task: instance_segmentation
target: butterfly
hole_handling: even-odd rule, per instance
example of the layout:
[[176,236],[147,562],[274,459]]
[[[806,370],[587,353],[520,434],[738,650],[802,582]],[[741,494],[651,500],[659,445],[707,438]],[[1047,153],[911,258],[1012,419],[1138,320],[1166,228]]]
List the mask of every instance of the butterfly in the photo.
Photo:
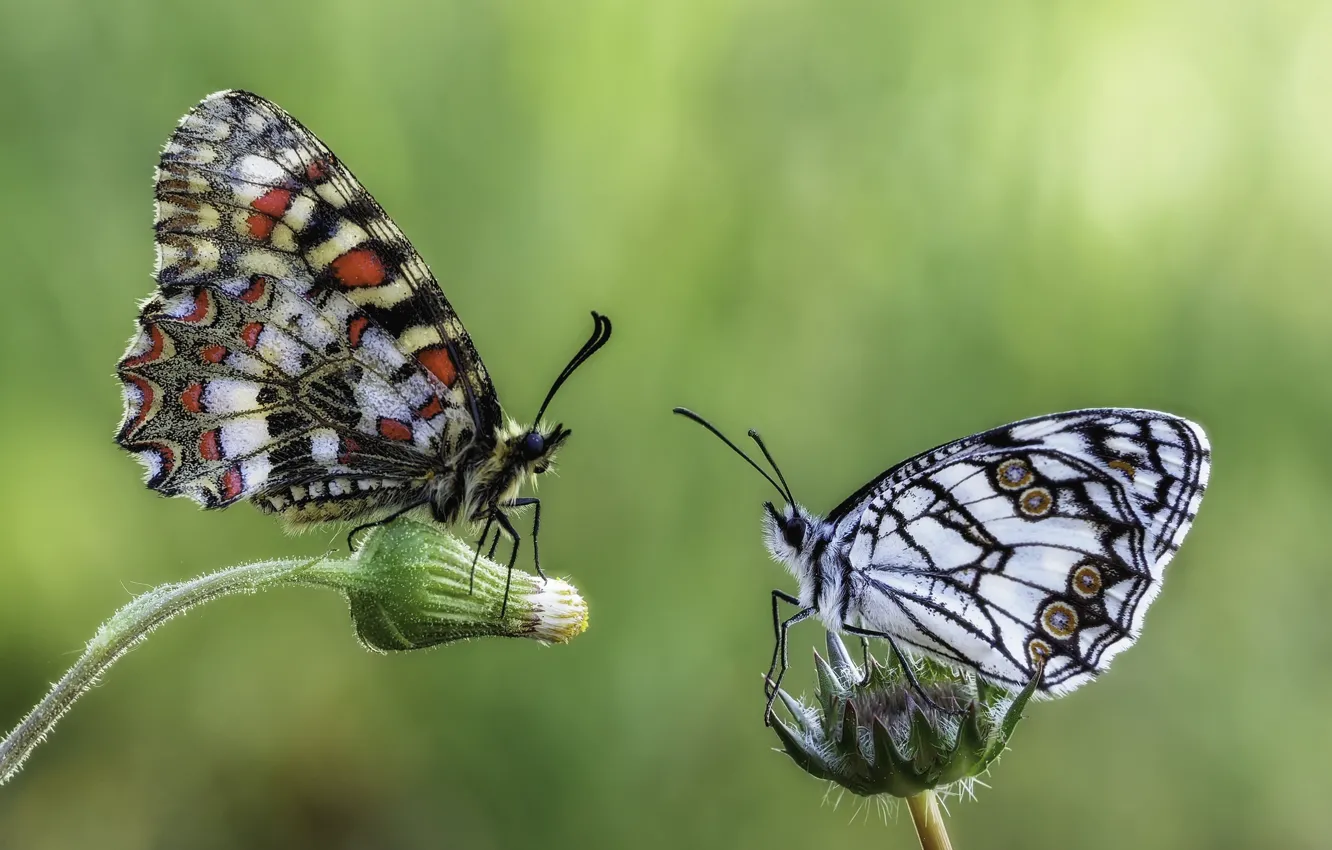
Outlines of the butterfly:
[[540,518],[540,501],[518,494],[550,465],[571,431],[541,418],[562,383],[611,337],[611,321],[595,312],[593,335],[556,378],[530,427],[504,416],[493,384],[466,330],[422,258],[370,194],[322,142],[280,107],[247,91],[222,91],[209,96],[185,115],[164,147],[155,175],[156,291],[141,307],[137,331],[117,369],[124,386],[125,412],[116,440],[144,463],[148,487],[170,496],[185,495],[207,508],[223,508],[244,499],[300,528],[339,520],[375,524],[420,507],[442,522],[484,522],[483,543],[493,523],[513,540],[512,566],[520,539],[506,511],[534,505],[533,555]]
[[[823,518],[799,506],[759,435],[750,431],[781,484],[707,421],[684,408],[676,408],[726,442],[779,490],[786,505],[764,504],[763,532],[771,557],[786,566],[799,583],[798,595],[773,590],[773,618],[777,641],[769,677],[772,695],[787,667],[786,634],[793,624],[815,616],[833,631],[884,639],[1006,686],[1023,686],[1038,677],[1037,692],[1053,696],[1073,691],[1107,669],[1113,657],[1137,641],[1147,609],[1160,590],[1165,569],[1191,527],[1207,485],[1211,450],[1202,428],[1186,419],[1155,411],[1115,408],[1079,410],[1027,419],[936,447],[894,466],[853,493]],[[780,620],[779,601],[798,606],[794,616]]]

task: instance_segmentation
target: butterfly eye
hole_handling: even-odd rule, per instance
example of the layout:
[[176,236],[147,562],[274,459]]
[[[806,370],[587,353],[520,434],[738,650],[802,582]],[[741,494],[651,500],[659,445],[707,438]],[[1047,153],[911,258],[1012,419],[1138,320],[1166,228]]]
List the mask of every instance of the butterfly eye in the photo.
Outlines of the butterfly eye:
[[525,436],[521,445],[521,452],[524,460],[529,461],[533,460],[541,456],[545,453],[545,438],[539,433],[533,430]]
[[801,517],[795,517],[789,522],[785,524],[782,529],[783,536],[788,545],[797,550],[802,548],[807,529],[807,524]]

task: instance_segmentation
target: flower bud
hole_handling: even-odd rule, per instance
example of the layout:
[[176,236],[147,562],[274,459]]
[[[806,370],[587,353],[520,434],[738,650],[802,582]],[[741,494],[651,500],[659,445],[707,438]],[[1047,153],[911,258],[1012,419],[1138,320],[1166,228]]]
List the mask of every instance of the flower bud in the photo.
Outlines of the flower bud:
[[1038,680],[1034,680],[1015,696],[969,673],[959,673],[927,659],[912,666],[920,688],[919,692],[910,684],[899,659],[884,666],[871,657],[869,670],[863,672],[851,659],[839,635],[828,632],[827,647],[831,663],[815,653],[817,705],[806,706],[781,689],[776,693],[794,720],[791,726],[775,715],[772,724],[786,752],[798,766],[817,778],[830,780],[861,796],[884,794],[905,798],[928,790],[965,782],[985,772],[1004,749]]
[[367,648],[383,652],[413,650],[481,636],[529,637],[547,643],[565,643],[587,628],[587,605],[574,587],[561,579],[542,579],[514,568],[510,583],[509,569],[483,556],[436,524],[402,518],[369,531],[357,552],[343,564],[342,589],[346,592],[358,637]]

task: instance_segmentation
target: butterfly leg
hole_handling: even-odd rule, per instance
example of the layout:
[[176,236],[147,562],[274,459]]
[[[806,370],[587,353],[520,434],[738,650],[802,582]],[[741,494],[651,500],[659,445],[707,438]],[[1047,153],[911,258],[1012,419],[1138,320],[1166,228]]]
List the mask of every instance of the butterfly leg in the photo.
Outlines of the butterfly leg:
[[869,683],[871,675],[870,662],[871,664],[870,650],[867,638],[860,636],[860,642],[862,647],[863,667],[863,678],[858,684],[863,687]]
[[[494,520],[494,514],[488,515],[480,537],[476,546],[474,557],[469,574],[469,595],[473,594],[474,582],[474,576],[481,549],[484,545]],[[495,540],[492,544],[490,551],[487,557],[492,559],[494,551],[499,539],[499,532],[497,529]]]
[[500,507],[511,508],[518,508],[528,506],[534,506],[534,511],[532,531],[534,555],[534,563],[535,571],[544,581],[546,577],[540,566],[538,542],[541,504],[539,499],[535,497],[523,497],[513,499],[505,503]]
[[360,532],[385,525],[410,511],[427,504],[428,498],[400,509],[379,520],[357,526],[348,533],[347,541],[349,550],[355,553],[354,536]]
[[[780,602],[784,602],[794,605],[799,605],[798,598],[775,588],[772,592],[772,617],[775,641],[780,641],[780,626],[781,622],[779,604]],[[776,654],[774,651],[774,668],[776,660]],[[772,673],[771,667],[768,675]]]
[[[778,643],[774,650],[774,657],[765,681],[769,687],[764,716],[764,725],[771,725],[772,706],[785,673],[789,666],[787,647],[787,640],[790,627],[814,615],[815,609],[811,607],[801,609],[780,624],[778,630]],[[780,591],[775,591],[773,597],[775,610]],[[791,600],[786,594],[781,594],[781,598]],[[780,660],[780,668],[777,667]]]
[[765,678],[765,693],[778,665],[779,656],[784,655],[784,646],[782,621],[780,613],[780,603],[784,602],[794,605],[799,606],[798,598],[778,589],[774,589],[771,594],[772,608],[772,618],[774,633],[774,649],[772,661],[768,672]]
[[863,638],[874,637],[886,640],[897,657],[901,668],[911,689],[929,706],[943,713],[956,715],[964,712],[957,708],[949,709],[938,704],[926,694],[915,675],[912,663],[899,647],[894,637],[887,632],[878,632],[857,627],[847,624],[843,624],[842,629],[847,633]]
[[505,591],[500,615],[502,619],[507,610],[507,602],[509,597],[513,570],[517,557],[521,538],[509,519],[503,512],[496,510],[491,516],[500,528],[512,538],[513,545],[507,567]]

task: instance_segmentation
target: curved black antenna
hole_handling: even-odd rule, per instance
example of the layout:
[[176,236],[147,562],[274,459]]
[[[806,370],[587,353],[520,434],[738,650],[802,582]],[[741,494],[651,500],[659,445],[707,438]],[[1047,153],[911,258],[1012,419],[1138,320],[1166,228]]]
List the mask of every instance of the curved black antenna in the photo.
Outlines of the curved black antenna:
[[571,374],[607,342],[611,335],[611,323],[608,317],[593,311],[594,329],[591,337],[574,356],[554,381],[533,422],[533,426],[540,422],[542,416],[559,389]]
[[765,457],[775,472],[778,478],[785,489],[785,497],[790,504],[796,504],[791,489],[778,466],[755,428],[748,431],[748,436],[756,442]]
[[784,500],[793,503],[789,498],[788,492],[783,490],[774,479],[751,458],[709,422],[689,409],[681,407],[675,407],[672,412],[692,420],[704,427],[720,439],[754,468],[777,489]]

